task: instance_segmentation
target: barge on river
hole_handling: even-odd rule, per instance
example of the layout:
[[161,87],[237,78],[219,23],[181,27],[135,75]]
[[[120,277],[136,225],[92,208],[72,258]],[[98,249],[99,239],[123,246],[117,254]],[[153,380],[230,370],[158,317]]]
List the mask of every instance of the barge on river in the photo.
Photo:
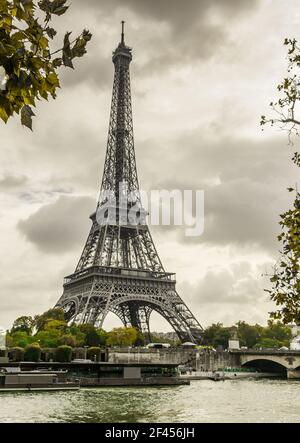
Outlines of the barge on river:
[[21,371],[21,367],[9,367],[0,369],[0,392],[6,392],[10,391],[14,392],[23,391],[50,391],[73,390],[78,390],[80,386],[78,381],[72,382],[66,380],[67,371],[62,371],[54,372],[47,370],[27,370]]
[[179,377],[177,367],[178,365],[174,363],[118,363],[102,362],[78,361],[70,362],[21,362],[15,363],[11,362],[1,365],[4,367],[19,367],[22,371],[31,371],[35,370],[44,371],[50,371],[55,374],[66,373],[66,380],[75,383],[79,383],[81,387],[122,386],[152,386],[177,385],[190,384],[190,380],[184,380]]

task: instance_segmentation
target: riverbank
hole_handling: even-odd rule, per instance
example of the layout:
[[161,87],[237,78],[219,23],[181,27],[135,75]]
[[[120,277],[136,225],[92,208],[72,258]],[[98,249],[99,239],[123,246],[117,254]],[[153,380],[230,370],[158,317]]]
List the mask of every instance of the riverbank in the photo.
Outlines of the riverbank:
[[218,371],[212,372],[205,371],[207,372],[197,372],[190,374],[181,375],[179,379],[186,380],[225,380],[246,379],[275,378],[282,377],[282,374],[278,373],[262,372],[234,372]]

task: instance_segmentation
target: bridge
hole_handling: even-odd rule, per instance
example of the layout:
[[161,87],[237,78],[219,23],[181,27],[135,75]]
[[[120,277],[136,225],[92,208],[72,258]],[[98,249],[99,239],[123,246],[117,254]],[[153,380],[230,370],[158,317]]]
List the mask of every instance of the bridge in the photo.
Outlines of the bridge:
[[300,351],[261,349],[263,350],[249,349],[247,350],[230,350],[230,353],[239,356],[240,364],[243,367],[249,367],[257,369],[264,372],[277,372],[281,374],[286,374],[288,378],[300,378]]

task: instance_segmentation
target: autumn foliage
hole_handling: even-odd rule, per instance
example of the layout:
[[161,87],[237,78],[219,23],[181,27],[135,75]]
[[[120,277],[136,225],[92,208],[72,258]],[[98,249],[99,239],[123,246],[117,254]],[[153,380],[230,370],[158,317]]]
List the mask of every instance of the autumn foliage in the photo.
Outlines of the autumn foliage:
[[58,44],[55,38],[57,32],[51,25],[52,16],[62,16],[70,8],[66,4],[66,0],[42,0],[37,3],[32,0],[0,0],[0,118],[6,123],[15,113],[21,115],[21,123],[32,130],[32,118],[35,114],[33,109],[36,105],[37,100],[52,98],[56,98],[57,90],[60,86],[58,74],[58,69],[62,66],[73,68],[72,60],[76,57],[82,57],[86,52],[87,42],[92,38],[89,31],[83,30],[81,34],[70,42],[71,32],[66,32],[63,40],[58,49],[52,48],[52,44]]

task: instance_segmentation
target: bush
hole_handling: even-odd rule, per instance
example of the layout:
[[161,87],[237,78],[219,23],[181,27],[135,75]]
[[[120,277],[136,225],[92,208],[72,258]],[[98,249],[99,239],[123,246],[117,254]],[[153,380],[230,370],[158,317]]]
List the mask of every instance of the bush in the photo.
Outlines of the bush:
[[53,361],[55,361],[55,349],[51,348],[43,348],[41,352],[41,359],[46,362]]
[[278,340],[269,338],[263,338],[253,347],[256,348],[264,348],[262,349],[269,348],[278,348],[283,345]]
[[25,361],[29,361],[38,362],[40,359],[41,353],[41,349],[39,345],[37,344],[32,344],[27,346],[26,345],[24,357]]
[[75,353],[76,351],[76,358],[83,359],[87,358],[86,357],[86,349],[84,348],[76,348]]
[[100,354],[101,350],[100,347],[90,347],[87,352],[87,355],[90,360],[95,361],[99,361]]
[[16,347],[12,349],[10,353],[11,353],[11,357],[13,361],[23,361],[24,359],[24,349],[20,347]]
[[61,362],[69,362],[71,361],[72,353],[72,347],[71,347],[67,345],[62,345],[62,346],[57,347],[55,355],[56,361]]
[[65,345],[73,347],[75,347],[76,343],[76,341],[75,337],[70,334],[66,334],[59,338],[58,340],[58,344],[61,345]]

